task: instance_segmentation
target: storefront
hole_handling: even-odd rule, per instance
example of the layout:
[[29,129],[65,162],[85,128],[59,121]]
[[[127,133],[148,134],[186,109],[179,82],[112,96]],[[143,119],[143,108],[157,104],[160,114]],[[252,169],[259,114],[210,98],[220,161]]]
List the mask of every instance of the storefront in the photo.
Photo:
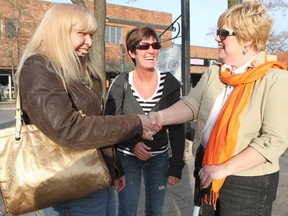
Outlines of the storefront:
[[0,102],[11,101],[15,100],[15,90],[12,78],[12,70],[6,69],[0,69]]

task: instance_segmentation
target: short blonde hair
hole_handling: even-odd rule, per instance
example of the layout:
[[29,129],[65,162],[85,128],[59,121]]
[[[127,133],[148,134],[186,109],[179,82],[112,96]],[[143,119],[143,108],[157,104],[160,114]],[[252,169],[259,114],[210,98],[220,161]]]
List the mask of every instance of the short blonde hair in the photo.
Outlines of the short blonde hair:
[[78,82],[84,79],[90,84],[92,84],[91,75],[93,74],[97,77],[96,71],[91,71],[89,54],[84,57],[80,61],[73,47],[70,36],[72,29],[93,35],[96,32],[97,24],[96,20],[93,15],[87,8],[72,4],[55,4],[45,14],[38,28],[30,41],[27,45],[19,64],[16,75],[16,80],[19,81],[21,69],[26,59],[35,54],[40,54],[46,57],[49,64],[51,64],[58,76],[64,80],[68,86],[74,82]]
[[261,3],[256,1],[246,1],[242,3],[244,4],[235,5],[230,8],[221,15],[218,20],[218,28],[221,28],[225,23],[236,32],[236,36],[239,40],[244,41],[252,40],[254,48],[258,51],[265,51],[267,41],[269,37],[272,26],[272,21],[265,6]]

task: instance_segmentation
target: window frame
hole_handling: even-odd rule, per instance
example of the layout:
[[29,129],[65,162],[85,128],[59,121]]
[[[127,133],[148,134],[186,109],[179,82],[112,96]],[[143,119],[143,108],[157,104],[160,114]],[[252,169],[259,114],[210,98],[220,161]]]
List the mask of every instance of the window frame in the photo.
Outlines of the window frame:
[[105,43],[114,44],[118,44],[122,43],[122,27],[109,25],[106,25],[105,28],[105,39],[104,37]]

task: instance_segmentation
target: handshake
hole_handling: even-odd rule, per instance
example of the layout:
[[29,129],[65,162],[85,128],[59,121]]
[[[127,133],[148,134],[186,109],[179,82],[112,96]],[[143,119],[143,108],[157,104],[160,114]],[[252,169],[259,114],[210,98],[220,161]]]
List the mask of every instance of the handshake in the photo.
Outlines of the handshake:
[[153,140],[153,136],[162,129],[162,120],[160,115],[159,112],[151,112],[147,115],[137,115],[140,117],[143,129],[143,131],[142,138],[148,140]]

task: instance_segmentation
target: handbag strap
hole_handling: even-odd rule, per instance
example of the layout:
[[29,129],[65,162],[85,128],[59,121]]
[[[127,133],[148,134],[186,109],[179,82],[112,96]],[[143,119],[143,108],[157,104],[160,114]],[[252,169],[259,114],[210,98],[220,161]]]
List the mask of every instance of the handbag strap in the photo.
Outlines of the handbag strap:
[[22,120],[22,114],[20,98],[20,89],[18,85],[17,89],[16,100],[15,118],[16,122],[15,133],[15,139],[16,141],[20,141],[21,139]]
[[121,107],[121,113],[123,116],[124,112],[124,102],[128,86],[128,73],[126,73],[125,76],[125,78],[123,86],[123,93]]

